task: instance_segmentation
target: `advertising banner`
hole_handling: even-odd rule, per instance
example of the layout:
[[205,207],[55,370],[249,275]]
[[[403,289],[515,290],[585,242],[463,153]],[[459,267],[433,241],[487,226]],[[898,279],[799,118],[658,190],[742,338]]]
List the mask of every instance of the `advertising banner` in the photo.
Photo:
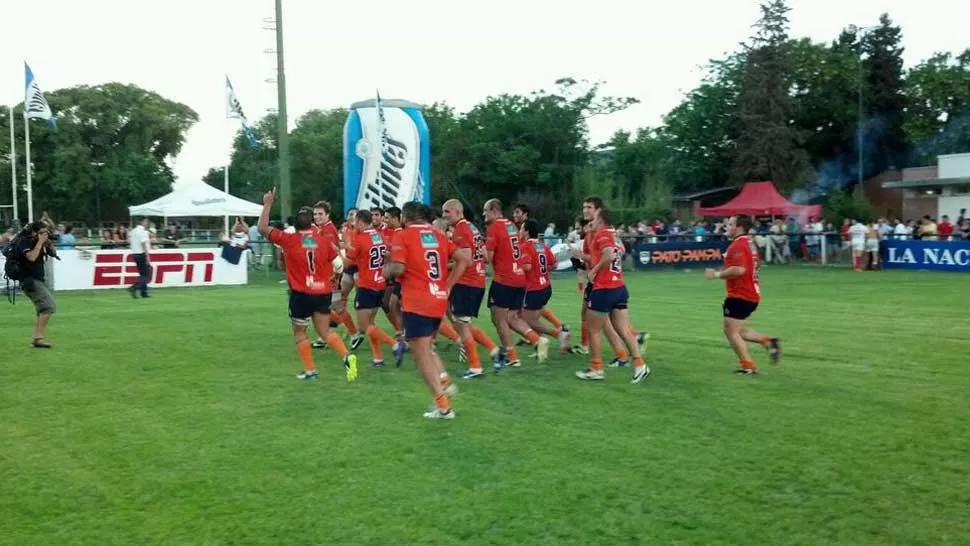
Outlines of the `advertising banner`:
[[352,104],[344,129],[344,213],[351,208],[363,208],[400,206],[409,201],[416,200],[430,205],[430,144],[428,127],[423,116],[420,105],[402,100],[382,100],[378,98]]
[[635,267],[639,269],[653,269],[666,267],[685,268],[716,267],[723,264],[724,253],[729,245],[728,240],[712,240],[703,242],[685,241],[679,241],[659,243],[640,243],[635,246],[633,252],[633,259]]
[[[232,264],[221,257],[219,249],[161,249],[150,252],[152,270],[149,287],[174,287],[228,285],[245,285],[248,280],[248,262],[245,256],[236,264]],[[68,250],[60,249],[59,254],[61,261],[54,261],[53,281],[55,291],[125,288],[133,284],[138,277],[133,254],[125,250]]]
[[934,241],[912,240],[885,240],[880,242],[880,254],[883,269],[892,269],[930,270],[960,272],[970,272],[970,241]]

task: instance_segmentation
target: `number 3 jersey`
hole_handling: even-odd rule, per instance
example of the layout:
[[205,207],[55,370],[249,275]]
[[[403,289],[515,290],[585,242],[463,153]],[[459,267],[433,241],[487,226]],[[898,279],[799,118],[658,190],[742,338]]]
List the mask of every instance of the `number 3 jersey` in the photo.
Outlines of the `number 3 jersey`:
[[330,236],[311,230],[288,233],[275,228],[270,230],[267,239],[281,248],[285,256],[285,266],[287,282],[291,290],[306,294],[332,294],[333,261],[338,255],[338,250]]
[[613,228],[601,228],[594,233],[590,250],[590,255],[592,267],[596,267],[602,259],[605,251],[610,248],[614,248],[614,259],[598,269],[592,281],[593,290],[619,288],[624,286],[622,267],[623,246],[618,239],[616,232]]
[[525,263],[531,264],[531,268],[526,272],[526,291],[531,292],[542,290],[550,286],[550,269],[557,263],[554,255],[548,246],[542,241],[535,239],[530,239],[523,247],[523,252],[525,259]]
[[432,318],[440,318],[444,316],[448,305],[448,294],[446,290],[448,275],[447,266],[449,258],[456,248],[441,231],[427,224],[418,224],[405,227],[395,235],[392,245],[390,261],[404,264],[406,270],[400,278],[402,311]]
[[355,264],[358,270],[357,285],[362,288],[380,292],[386,288],[386,282],[383,276],[383,269],[386,255],[389,249],[381,234],[376,229],[368,229],[356,233],[347,250],[347,258]]

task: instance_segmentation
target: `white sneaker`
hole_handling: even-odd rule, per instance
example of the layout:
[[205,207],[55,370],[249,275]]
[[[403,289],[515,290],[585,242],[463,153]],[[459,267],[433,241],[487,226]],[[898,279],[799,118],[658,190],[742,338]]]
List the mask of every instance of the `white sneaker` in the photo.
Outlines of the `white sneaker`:
[[635,367],[631,381],[632,384],[637,384],[648,377],[651,373],[650,367],[646,365],[642,365],[644,366]]
[[605,380],[605,374],[603,370],[599,370],[587,369],[588,370],[580,371],[576,372],[576,376],[581,379],[588,380]]
[[537,344],[537,352],[538,362],[542,363],[548,360],[549,354],[549,347],[551,342],[549,338],[542,336],[539,340]]
[[455,413],[454,409],[442,410],[436,407],[435,407],[430,410],[424,413],[423,417],[430,419],[434,419],[453,420],[455,417]]
[[560,349],[561,354],[566,354],[569,349],[569,344],[571,339],[571,335],[568,329],[564,325],[558,337],[558,342]]

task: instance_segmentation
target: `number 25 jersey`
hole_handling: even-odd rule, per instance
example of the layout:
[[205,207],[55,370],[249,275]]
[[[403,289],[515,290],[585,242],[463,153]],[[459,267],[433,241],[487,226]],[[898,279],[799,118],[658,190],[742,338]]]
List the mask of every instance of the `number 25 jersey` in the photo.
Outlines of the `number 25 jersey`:
[[594,233],[590,250],[591,263],[593,267],[597,266],[602,259],[605,251],[610,248],[614,248],[614,257],[608,264],[599,268],[593,280],[593,290],[619,288],[624,286],[622,267],[623,246],[619,241],[615,230],[611,228],[601,228]]
[[405,227],[394,236],[390,260],[405,265],[405,273],[400,277],[402,311],[433,318],[440,318],[444,316],[448,305],[448,295],[446,291],[448,276],[447,263],[456,248],[441,231],[427,224],[418,224]]
[[377,291],[385,290],[386,284],[383,274],[383,267],[388,249],[383,238],[379,232],[374,229],[368,229],[356,233],[347,251],[347,258],[354,262],[358,270],[357,284],[361,288]]

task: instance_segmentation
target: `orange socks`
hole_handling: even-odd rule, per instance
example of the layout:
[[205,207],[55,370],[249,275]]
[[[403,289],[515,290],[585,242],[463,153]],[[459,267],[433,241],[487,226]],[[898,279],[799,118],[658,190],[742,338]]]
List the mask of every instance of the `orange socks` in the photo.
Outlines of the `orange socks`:
[[442,411],[446,411],[451,409],[450,402],[446,394],[442,393],[435,396],[435,403],[437,408]]
[[312,346],[309,339],[303,339],[296,342],[297,349],[300,357],[303,363],[304,371],[311,372],[315,371],[315,365],[312,352]]
[[523,336],[530,344],[535,345],[539,342],[540,336],[535,331],[530,329],[526,332]]
[[349,353],[348,349],[339,335],[335,332],[329,332],[326,338],[327,344],[339,354],[342,358],[346,357]]
[[374,324],[370,324],[366,330],[370,343],[371,348],[374,359],[379,361],[383,361],[383,353],[381,347],[381,343],[393,347],[395,342],[392,337]]
[[459,342],[459,335],[452,325],[445,321],[441,321],[439,328],[439,333],[454,342]]
[[476,342],[473,338],[468,340],[464,341],[463,345],[465,349],[467,356],[469,368],[475,370],[481,370],[481,365]]
[[496,343],[480,328],[476,326],[472,326],[471,329],[474,340],[479,344],[483,346],[486,350],[490,352],[494,351],[497,347]]
[[629,357],[629,355],[626,350],[620,350],[616,352],[616,358],[623,361],[627,360]]
[[519,356],[515,347],[508,347],[506,352],[508,360],[511,361],[516,361],[520,360]]
[[548,321],[555,328],[561,328],[562,322],[558,319],[554,313],[547,308],[543,308],[541,311],[541,317]]
[[754,362],[749,360],[740,360],[739,363],[740,367],[747,370],[757,370],[757,368]]
[[759,342],[762,346],[767,347],[769,346],[772,338],[766,335],[762,337],[762,338]]
[[337,316],[337,320],[344,325],[350,335],[358,335],[358,330],[349,312],[343,311]]
[[593,357],[590,362],[590,366],[592,370],[597,371],[603,371],[602,359],[598,357]]
[[637,368],[644,366],[645,366],[645,362],[643,358],[641,357],[635,357],[633,360],[634,367]]

